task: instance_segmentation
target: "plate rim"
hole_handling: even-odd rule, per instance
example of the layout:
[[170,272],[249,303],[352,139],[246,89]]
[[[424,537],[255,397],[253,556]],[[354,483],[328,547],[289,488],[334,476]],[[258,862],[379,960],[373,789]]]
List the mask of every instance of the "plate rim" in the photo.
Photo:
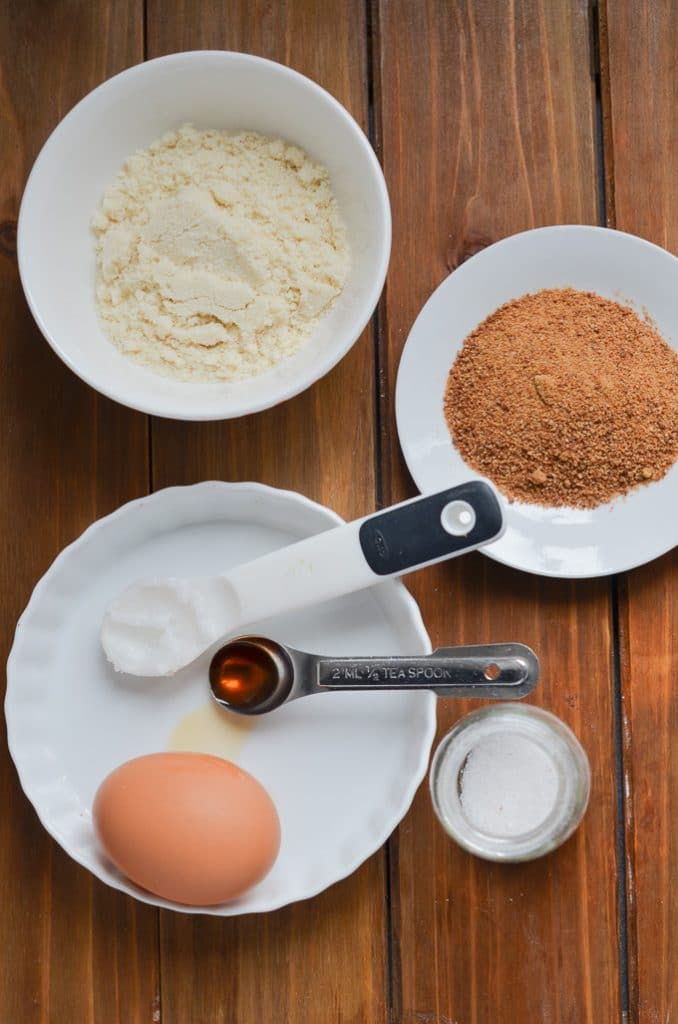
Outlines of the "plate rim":
[[[445,276],[429,295],[417,314],[410,328],[401,353],[397,371],[394,402],[396,426],[401,452],[411,477],[420,493],[427,493],[430,488],[422,488],[419,469],[411,454],[410,447],[403,439],[407,435],[403,425],[404,385],[401,373],[406,351],[416,328],[429,304],[441,289],[456,275],[467,276],[469,266],[482,262],[488,252],[507,245],[522,237],[558,233],[618,236],[643,248],[654,251],[664,258],[678,265],[678,257],[665,248],[632,233],[597,225],[568,223],[541,226],[516,232],[499,239],[473,255]],[[671,552],[678,542],[667,547],[663,546],[648,557],[614,565],[599,571],[589,572],[574,570],[556,572],[543,567],[526,566],[524,562],[510,558],[493,550],[504,541],[500,541],[478,549],[485,556],[498,563],[519,571],[546,578],[557,579],[591,579],[604,578],[629,571],[649,563]],[[483,477],[468,467],[468,478]],[[511,504],[505,495],[500,492],[503,502]],[[464,482],[460,479],[452,482]]]
[[[122,875],[103,877],[81,856],[65,847],[63,834],[50,823],[44,807],[38,806],[31,795],[30,771],[25,761],[22,765],[21,742],[13,717],[13,705],[19,682],[16,674],[21,665],[23,634],[32,617],[39,614],[39,603],[44,590],[65,561],[103,526],[135,512],[141,506],[171,501],[175,494],[199,493],[207,488],[227,494],[248,492],[256,496],[281,498],[320,512],[327,518],[328,528],[346,521],[334,510],[297,492],[252,481],[235,482],[207,480],[189,485],[179,485],[163,488],[125,503],[93,522],[59,552],[35,585],[25,606],[17,621],[6,668],[7,681],[4,708],[8,749],[23,792],[44,829],[70,859],[86,870],[103,884],[143,903],[173,912],[218,917],[230,917],[271,912],[315,896],[348,877],[381,848],[406,815],[426,774],[436,730],[436,696],[430,691],[425,706],[425,726],[418,761],[408,783],[382,828],[371,833],[371,840],[358,855],[348,861],[332,881],[310,886],[304,893],[287,898],[283,892],[280,899],[258,906],[241,908],[236,902],[203,907],[173,903],[140,888]],[[400,580],[390,580],[376,585],[387,588],[397,596],[424,650],[430,654],[432,647],[418,604]]]

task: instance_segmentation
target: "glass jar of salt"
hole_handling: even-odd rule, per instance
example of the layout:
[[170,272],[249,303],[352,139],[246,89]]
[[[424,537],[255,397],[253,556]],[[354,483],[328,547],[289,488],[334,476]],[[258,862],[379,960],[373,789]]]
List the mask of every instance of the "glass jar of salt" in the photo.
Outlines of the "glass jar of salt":
[[565,842],[579,824],[587,807],[590,789],[590,770],[587,756],[573,732],[553,714],[530,705],[503,703],[481,709],[464,717],[445,736],[435,752],[430,771],[430,786],[434,809],[443,827],[456,842],[471,853],[489,860],[514,862],[530,860],[542,856]]

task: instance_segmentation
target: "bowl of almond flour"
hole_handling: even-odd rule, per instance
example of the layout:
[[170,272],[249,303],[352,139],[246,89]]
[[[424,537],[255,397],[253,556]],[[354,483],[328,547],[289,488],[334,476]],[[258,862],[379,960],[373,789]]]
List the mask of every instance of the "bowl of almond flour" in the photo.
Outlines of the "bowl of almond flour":
[[357,341],[376,306],[386,274],[391,244],[390,208],[382,171],[365,135],[345,109],[318,85],[287,67],[242,53],[204,51],[175,54],[138,65],[105,82],[82,100],[55,129],[37,159],[26,186],[19,219],[18,252],[21,280],[32,312],[45,338],[69,367],[96,390],[128,406],[155,415],[188,420],[226,419],[266,409],[299,393],[328,372]]
[[399,435],[407,465],[420,491],[433,491],[479,475],[491,480],[501,496],[507,528],[503,537],[483,552],[509,566],[552,577],[594,577],[620,572],[654,559],[678,544],[678,309],[674,297],[678,290],[678,261],[671,253],[631,235],[607,229],[582,226],[560,226],[533,230],[504,239],[471,258],[442,282],[421,311],[409,335],[397,374],[396,411]]

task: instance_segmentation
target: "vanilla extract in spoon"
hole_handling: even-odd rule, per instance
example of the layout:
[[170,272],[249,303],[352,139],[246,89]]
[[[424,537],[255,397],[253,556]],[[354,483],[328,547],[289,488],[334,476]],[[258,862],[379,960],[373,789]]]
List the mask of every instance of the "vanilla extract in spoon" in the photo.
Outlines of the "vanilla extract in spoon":
[[534,652],[526,645],[513,643],[441,648],[427,656],[346,658],[324,657],[297,650],[270,639],[256,636],[243,636],[225,645],[216,652],[210,664],[209,677],[212,696],[219,705],[243,716],[264,714],[301,697],[341,690],[430,690],[442,697],[469,697],[515,699],[525,696],[532,691],[539,677],[539,662]]

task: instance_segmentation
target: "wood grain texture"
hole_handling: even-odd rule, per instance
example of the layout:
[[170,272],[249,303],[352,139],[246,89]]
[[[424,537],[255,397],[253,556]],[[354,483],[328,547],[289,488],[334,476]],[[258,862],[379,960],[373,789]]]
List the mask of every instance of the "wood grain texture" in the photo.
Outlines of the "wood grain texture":
[[[352,877],[314,900],[271,914],[235,920],[190,919],[172,914],[161,914],[162,1024],[245,1024],[273,1020],[290,1022],[339,1021],[345,1024],[384,1021],[386,1010],[386,952],[383,855],[377,855]],[[349,518],[374,509],[374,365],[372,337],[367,333],[333,372],[306,393],[270,411],[241,420],[214,424],[153,423],[153,478],[156,487],[211,478],[230,480],[253,479],[300,491],[331,506]],[[315,2],[277,3],[179,3],[168,5],[148,0],[148,57],[179,49],[228,48],[259,54],[288,64],[326,86],[365,126],[367,109],[365,11],[361,0],[338,4]]]
[[[614,720],[609,597],[605,581],[573,583],[539,579],[505,569],[479,556],[472,556],[416,576],[410,587],[418,599],[434,643],[520,640],[533,645],[541,657],[543,674],[536,700],[568,722],[586,745],[593,772],[592,802],[583,827],[559,852],[527,866],[494,866],[469,857],[445,837],[433,817],[428,794],[422,790],[392,844],[394,1021],[404,1024],[541,1024],[546,1021],[596,1024],[620,1019],[616,892]],[[414,491],[400,458],[394,424],[392,398],[399,355],[412,321],[435,286],[468,256],[505,235],[545,223],[597,221],[593,91],[587,4],[453,2],[411,4],[403,0],[381,0],[376,9],[379,31],[376,54],[382,156],[393,204],[394,248],[381,322],[385,470],[384,501],[395,500]],[[438,708],[441,733],[471,705]]]
[[[675,696],[675,673],[678,662],[678,549],[673,553],[631,573],[620,584],[621,682],[622,689],[626,816],[630,1020],[635,1024],[666,1024],[678,1011],[678,940],[675,935],[678,912],[678,842],[675,825],[678,815],[678,763],[673,752],[678,738],[678,713]],[[675,112],[678,89],[678,18],[675,2],[608,3],[602,10],[601,51],[606,118],[605,147],[606,163],[613,173],[607,192],[611,226],[640,235],[676,253],[678,249],[678,119]]]
[[[372,337],[368,331],[336,369],[301,396],[256,416],[210,425],[154,421],[153,465],[155,486],[212,478],[232,480],[249,479],[299,490],[351,519],[374,509],[374,366]],[[287,64],[323,85],[343,103],[364,128],[367,123],[367,87],[364,3],[357,0],[334,5],[305,0],[277,3],[262,2],[198,3],[183,0],[171,6],[148,0],[148,57],[183,49],[221,48],[253,53]]]
[[603,1],[601,8],[601,55],[603,67],[603,104],[606,117],[605,159],[608,172],[607,197],[613,226],[648,239],[672,251],[678,247],[678,117],[676,111],[676,97],[678,93],[678,59],[676,55],[678,36],[678,11],[674,0],[611,0],[607,4]]
[[[0,640],[3,663],[8,655],[15,623],[35,583],[59,551],[97,517],[147,489],[146,420],[98,397],[68,370],[49,349],[30,316],[20,288],[16,259],[16,217],[25,179],[41,144],[67,110],[101,80],[142,57],[142,10],[139,2],[63,2],[47,4],[15,2],[0,5],[0,315],[3,327],[0,351],[0,409],[3,443],[0,447],[0,482],[3,498],[0,514]],[[3,908],[0,917],[0,1020],[9,1024],[76,1021],[86,1024],[148,1024],[157,990],[155,912],[105,887],[72,862],[45,833],[19,787],[3,734],[0,752],[0,902]]]
[[[597,1024],[620,1020],[614,793],[612,634],[607,583],[566,583],[530,578],[473,556],[417,575],[411,582],[435,644],[521,639],[538,649],[544,672],[537,700],[569,722],[584,742],[593,768],[593,796],[585,824],[563,850],[535,864],[500,868],[466,856],[439,830],[424,789],[390,846],[388,879],[382,854],[320,897],[274,914],[227,921],[161,914],[152,910],[107,889],[70,861],[44,833],[20,789],[3,740],[0,744],[0,942],[0,1023],[5,1024],[223,1024],[267,1021],[414,1024]],[[553,5],[545,0],[370,0],[376,121],[394,212],[394,249],[386,297],[381,309],[380,377],[381,466],[375,476],[375,384],[372,339],[368,332],[336,370],[301,397],[257,417],[219,424],[153,423],[152,465],[155,487],[209,478],[254,479],[297,489],[352,517],[374,508],[377,484],[386,502],[415,493],[399,456],[391,403],[400,351],[417,311],[444,276],[475,252],[506,234],[543,223],[598,222],[588,0]],[[22,297],[16,265],[16,216],[25,178],[41,144],[62,115],[97,82],[143,57],[143,0],[10,0],[0,6],[0,397],[2,510],[0,514],[0,642],[6,658],[16,620],[34,584],[59,550],[95,518],[148,489],[147,420],[96,396],[61,364],[41,338]],[[678,813],[678,770],[672,752],[678,732],[673,683],[678,652],[677,552],[619,581],[631,1008],[628,1024],[668,1024],[678,1010],[678,844],[672,824]],[[676,97],[678,25],[672,0],[610,1],[602,10],[601,50],[609,223],[675,249],[678,244]],[[366,125],[368,89],[366,10],[362,0],[325,4],[320,0],[147,1],[147,56],[179,49],[223,47],[258,53],[290,64],[324,84]],[[440,733],[471,705],[440,708]],[[391,897],[390,919],[384,906],[387,881]]]

